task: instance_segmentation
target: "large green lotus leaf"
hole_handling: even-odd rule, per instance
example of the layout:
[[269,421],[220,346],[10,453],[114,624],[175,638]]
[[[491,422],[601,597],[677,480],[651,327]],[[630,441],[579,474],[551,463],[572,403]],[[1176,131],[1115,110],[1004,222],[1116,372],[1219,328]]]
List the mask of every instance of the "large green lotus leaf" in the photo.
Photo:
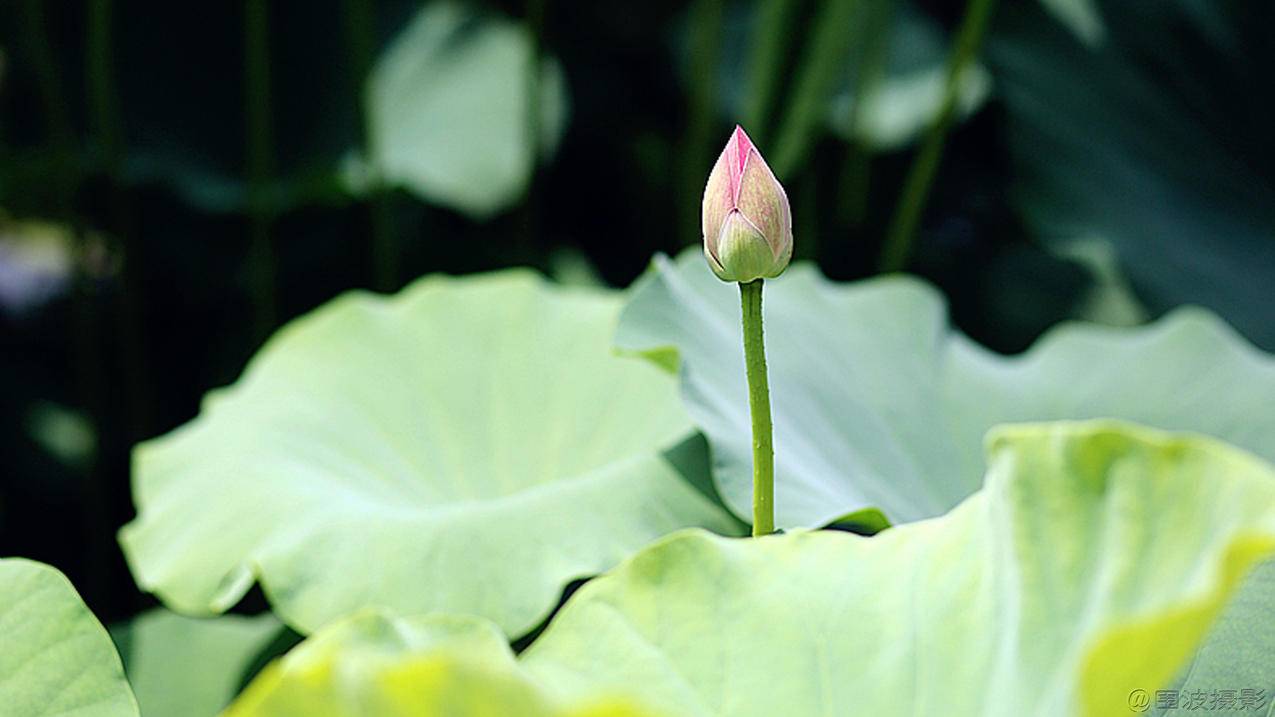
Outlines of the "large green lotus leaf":
[[1005,112],[1009,155],[1015,172],[1013,198],[1040,240],[1060,247],[1092,237],[1111,242],[1140,297],[1157,313],[1184,303],[1199,304],[1218,312],[1260,347],[1275,351],[1275,321],[1269,305],[1270,288],[1275,282],[1275,147],[1270,140],[1275,94],[1258,90],[1275,69],[1268,30],[1275,17],[1270,3],[1204,2],[1197,0],[1103,0],[1071,16],[1100,22],[1094,31],[1077,33],[1050,19],[1037,3],[1005,3],[988,44],[988,58]]
[[1180,670],[1178,678],[1169,689],[1183,699],[1175,706],[1171,699],[1153,701],[1151,713],[1167,717],[1174,717],[1194,703],[1186,699],[1187,694],[1193,697],[1201,693],[1210,710],[1226,714],[1251,714],[1257,710],[1226,709],[1226,700],[1209,702],[1210,696],[1221,690],[1261,690],[1265,697],[1262,702],[1266,715],[1275,714],[1275,619],[1275,561],[1266,561],[1247,578],[1234,598],[1227,606],[1190,662]]
[[0,559],[0,713],[10,717],[135,717],[140,713],[110,637],[63,574],[50,566],[22,559]]
[[692,530],[668,537],[578,591],[523,658],[525,668],[563,697],[622,689],[639,690],[651,706],[684,715],[891,715],[1107,717],[1129,713],[1128,698],[1135,689],[1152,692],[1170,682],[1252,566],[1275,553],[1275,469],[1249,454],[1203,436],[1167,434],[1123,423],[1101,421],[1004,426],[989,437],[989,472],[983,489],[941,518],[898,526],[869,539],[828,530],[733,541]]
[[269,646],[283,626],[269,613],[253,617],[229,615],[212,618],[191,618],[156,608],[138,616],[127,624],[112,628],[112,634],[119,646],[128,679],[140,705],[143,717],[213,717],[226,707],[237,693],[259,653]]
[[[1192,430],[1216,436],[1270,459],[1275,458],[1275,362],[1246,344],[1217,319],[1200,310],[1182,310],[1150,326],[1131,330],[1075,324],[1055,329],[1022,356],[1009,358],[989,352],[949,327],[941,295],[920,280],[895,276],[845,285],[826,281],[812,265],[797,265],[766,286],[764,309],[775,437],[777,523],[781,526],[817,526],[862,508],[879,507],[894,523],[941,515],[979,486],[984,467],[981,443],[987,429],[1002,422],[1116,417],[1174,430]],[[689,252],[675,265],[660,257],[623,314],[617,341],[623,348],[643,351],[666,366],[679,354],[683,363],[684,397],[694,419],[713,445],[714,475],[724,500],[742,517],[751,513],[751,450],[737,288],[714,278],[696,252]]]
[[491,14],[482,14],[468,6],[446,0],[425,6],[380,57],[369,79],[365,99],[369,120],[372,164],[384,180],[404,187],[425,199],[483,218],[516,202],[522,196],[540,154],[554,147],[565,125],[567,100],[562,70],[556,62],[546,61],[538,74],[539,116],[532,123],[530,94],[532,43],[526,27]]
[[376,612],[363,612],[329,626],[265,669],[226,713],[224,717],[337,717],[443,715],[450,717],[638,717],[639,711],[616,702],[590,700],[588,705],[566,705],[552,698],[523,673],[497,626],[477,618],[439,614],[416,618],[395,618]]
[[734,531],[734,520],[677,474],[679,467],[656,451],[686,434],[689,426],[670,376],[652,367],[612,355],[609,343],[621,301],[613,291],[555,288],[528,271],[514,271],[459,279],[427,277],[391,299],[353,292],[288,325],[260,351],[235,386],[211,394],[198,418],[166,436],[140,444],[134,455],[134,494],[140,515],[120,536],[138,583],[181,612],[206,615],[233,606],[257,577],[279,616],[303,633],[367,605],[384,605],[407,614],[437,610],[484,615],[515,636],[528,631],[547,615],[570,580],[602,571],[654,538],[688,525]]

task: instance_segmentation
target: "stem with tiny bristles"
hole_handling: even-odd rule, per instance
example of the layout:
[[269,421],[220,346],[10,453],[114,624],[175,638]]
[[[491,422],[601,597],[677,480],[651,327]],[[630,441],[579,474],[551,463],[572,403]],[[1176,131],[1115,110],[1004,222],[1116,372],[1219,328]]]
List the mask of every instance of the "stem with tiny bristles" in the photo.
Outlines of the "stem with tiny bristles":
[[774,478],[772,428],[767,371],[765,355],[762,313],[763,279],[758,279],[748,283],[740,283],[742,326],[752,432],[753,474],[753,536],[774,533]]

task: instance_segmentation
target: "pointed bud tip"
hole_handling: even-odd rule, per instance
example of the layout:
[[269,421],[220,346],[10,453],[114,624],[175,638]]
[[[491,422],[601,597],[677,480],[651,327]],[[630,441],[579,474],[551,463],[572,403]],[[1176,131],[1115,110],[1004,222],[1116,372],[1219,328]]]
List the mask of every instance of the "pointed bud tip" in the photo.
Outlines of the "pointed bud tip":
[[735,148],[736,167],[738,172],[742,173],[744,167],[750,150],[756,148],[751,139],[740,125],[737,124],[727,145]]

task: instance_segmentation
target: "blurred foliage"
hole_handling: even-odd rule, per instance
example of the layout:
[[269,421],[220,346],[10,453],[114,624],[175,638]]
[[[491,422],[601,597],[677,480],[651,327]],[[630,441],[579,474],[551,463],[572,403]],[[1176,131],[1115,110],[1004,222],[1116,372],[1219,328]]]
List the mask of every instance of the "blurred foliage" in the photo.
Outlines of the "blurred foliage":
[[[888,50],[883,69],[870,63],[850,66],[849,81],[833,98],[829,114],[830,127],[842,140],[860,143],[870,150],[881,151],[904,148],[922,134],[938,118],[946,87],[947,43],[940,24],[908,5],[899,10],[884,38],[876,40]],[[977,63],[960,76],[958,92],[958,114],[965,120],[987,100],[991,87],[990,75],[981,64]]]
[[555,62],[530,62],[534,50],[526,28],[509,21],[477,16],[465,7],[450,1],[427,5],[388,47],[369,78],[365,99],[368,118],[373,189],[377,180],[406,187],[424,199],[484,219],[520,200],[539,155],[553,153],[564,128],[567,103],[561,67]]
[[[732,124],[742,120],[780,172],[794,204],[797,252],[837,280],[874,275],[921,137],[931,137],[964,4],[921,0],[716,0],[624,2],[345,0],[197,5],[142,0],[65,3],[17,0],[0,5],[0,456],[0,550],[44,559],[66,570],[100,616],[114,620],[144,607],[114,543],[114,531],[133,516],[128,489],[130,447],[193,418],[205,390],[231,382],[271,329],[352,287],[396,289],[425,272],[464,273],[525,264],[579,282],[626,286],[658,251],[674,252],[696,238],[700,183]],[[995,351],[1020,352],[1057,321],[1078,316],[1124,325],[1151,319],[1182,303],[1204,303],[1261,346],[1275,348],[1275,323],[1263,293],[1275,283],[1273,99],[1264,88],[1275,56],[1264,39],[1275,9],[1257,1],[1049,0],[998,4],[975,64],[960,75],[956,106],[906,264],[946,293],[954,326]]]
[[1054,246],[1093,236],[1111,242],[1138,295],[1155,314],[1183,303],[1198,303],[1218,311],[1260,346],[1275,349],[1275,320],[1266,299],[1275,280],[1275,169],[1275,98],[1263,88],[1275,67],[1269,32],[1275,13],[1270,3],[1173,1],[1165,2],[1110,2],[1099,6],[1106,32],[1096,44],[1051,22],[1032,4],[1015,5],[1005,16],[991,53],[1008,119],[1006,143],[1014,170],[1013,198],[1040,241]]
[[272,614],[253,616],[226,616],[210,619],[185,617],[162,609],[153,609],[140,614],[129,622],[111,627],[111,634],[123,662],[126,675],[143,714],[157,716],[216,717],[240,690],[247,670],[258,653],[267,647],[282,626]]

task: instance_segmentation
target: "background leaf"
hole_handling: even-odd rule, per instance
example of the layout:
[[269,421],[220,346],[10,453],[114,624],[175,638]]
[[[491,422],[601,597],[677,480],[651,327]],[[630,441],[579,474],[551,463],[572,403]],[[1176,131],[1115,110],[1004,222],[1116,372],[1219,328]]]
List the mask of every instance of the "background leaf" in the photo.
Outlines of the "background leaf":
[[[830,128],[844,140],[860,142],[872,151],[898,150],[915,141],[939,117],[945,91],[948,57],[947,40],[940,25],[907,2],[891,0],[899,4],[890,21],[885,66],[882,78],[865,83],[862,99],[855,94],[863,81],[860,75],[865,70],[861,63],[852,64],[847,70],[851,80],[833,99],[828,115]],[[975,62],[959,79],[957,120],[965,120],[981,107],[991,91],[991,77],[983,64]]]
[[178,611],[200,614],[227,610],[257,578],[281,619],[304,633],[367,605],[382,605],[407,613],[440,610],[484,615],[514,636],[530,631],[550,612],[567,582],[605,570],[633,550],[676,528],[697,525],[732,533],[737,523],[677,474],[680,467],[658,453],[690,432],[672,380],[655,368],[612,356],[608,344],[620,304],[614,291],[554,288],[529,272],[507,272],[465,279],[425,278],[391,299],[351,293],[281,330],[254,359],[237,385],[211,394],[199,419],[137,448],[134,470],[139,516],[120,536],[137,581]]
[[137,717],[138,709],[117,654],[104,628],[87,608],[69,581],[55,568],[23,559],[4,559],[0,561],[0,635],[4,635],[0,653],[0,701],[4,714],[18,717]]
[[406,188],[422,198],[483,218],[511,205],[522,196],[541,152],[551,153],[566,124],[566,92],[562,69],[550,60],[540,70],[537,86],[543,96],[537,105],[543,115],[532,122],[530,97],[532,42],[525,27],[456,2],[444,1],[426,5],[385,51],[374,68],[366,92],[373,168],[383,179]]
[[[1131,330],[1073,324],[1054,330],[1023,356],[1010,358],[988,352],[950,327],[938,292],[916,279],[894,277],[850,284],[829,283],[810,265],[798,265],[766,286],[764,308],[775,432],[777,525],[816,526],[862,508],[879,507],[893,523],[940,515],[978,487],[984,468],[981,444],[985,431],[997,423],[1075,418],[1120,417],[1164,428],[1200,431],[1275,458],[1275,418],[1264,408],[1275,394],[1275,361],[1245,344],[1217,319],[1200,310],[1183,310],[1150,327]],[[727,504],[740,516],[751,515],[751,455],[737,289],[714,278],[697,252],[687,252],[675,265],[662,257],[626,307],[616,342],[624,349],[646,352],[667,365],[669,346],[678,349],[683,363],[683,395],[690,412],[713,446],[714,477]]]
[[1013,197],[1041,240],[1060,245],[1095,237],[1112,242],[1141,299],[1157,313],[1184,303],[1198,303],[1219,312],[1256,344],[1275,350],[1275,326],[1265,302],[1275,275],[1275,149],[1269,129],[1275,112],[1270,93],[1254,91],[1275,66],[1265,29],[1273,19],[1271,8],[1263,3],[1207,3],[1173,0],[1166,2],[1101,2],[1100,12],[1108,31],[1104,42],[1089,44],[1046,16],[1035,2],[1006,5],[990,47],[991,63],[1008,122],[1007,144],[1016,178]]
[[1126,712],[1134,689],[1156,690],[1172,678],[1251,566],[1275,553],[1275,470],[1258,459],[1219,442],[1104,421],[1005,427],[989,438],[989,470],[984,489],[943,517],[893,528],[870,539],[837,532],[801,532],[752,540],[726,540],[690,530],[663,540],[579,591],[522,659],[528,670],[563,697],[627,688],[676,714],[729,716],[791,714],[952,715],[1019,715],[1108,717]]
[[112,636],[119,647],[128,679],[133,688],[144,717],[212,717],[220,713],[236,695],[256,655],[269,644],[282,627],[278,620],[268,613],[252,617],[229,615],[211,619],[185,617],[160,608],[140,614],[129,623],[112,628]]
[[[1269,657],[1275,654],[1275,624],[1268,617],[1275,612],[1275,561],[1267,561],[1254,570],[1222,613],[1191,661],[1180,670],[1178,677],[1169,687],[1179,692],[1192,693],[1199,690],[1207,694],[1217,690],[1263,690],[1265,697],[1263,703],[1268,715],[1275,712],[1275,664]],[[1165,717],[1175,717],[1176,709],[1152,709],[1150,713]],[[1228,710],[1215,704],[1217,711],[1223,713],[1243,710]]]

